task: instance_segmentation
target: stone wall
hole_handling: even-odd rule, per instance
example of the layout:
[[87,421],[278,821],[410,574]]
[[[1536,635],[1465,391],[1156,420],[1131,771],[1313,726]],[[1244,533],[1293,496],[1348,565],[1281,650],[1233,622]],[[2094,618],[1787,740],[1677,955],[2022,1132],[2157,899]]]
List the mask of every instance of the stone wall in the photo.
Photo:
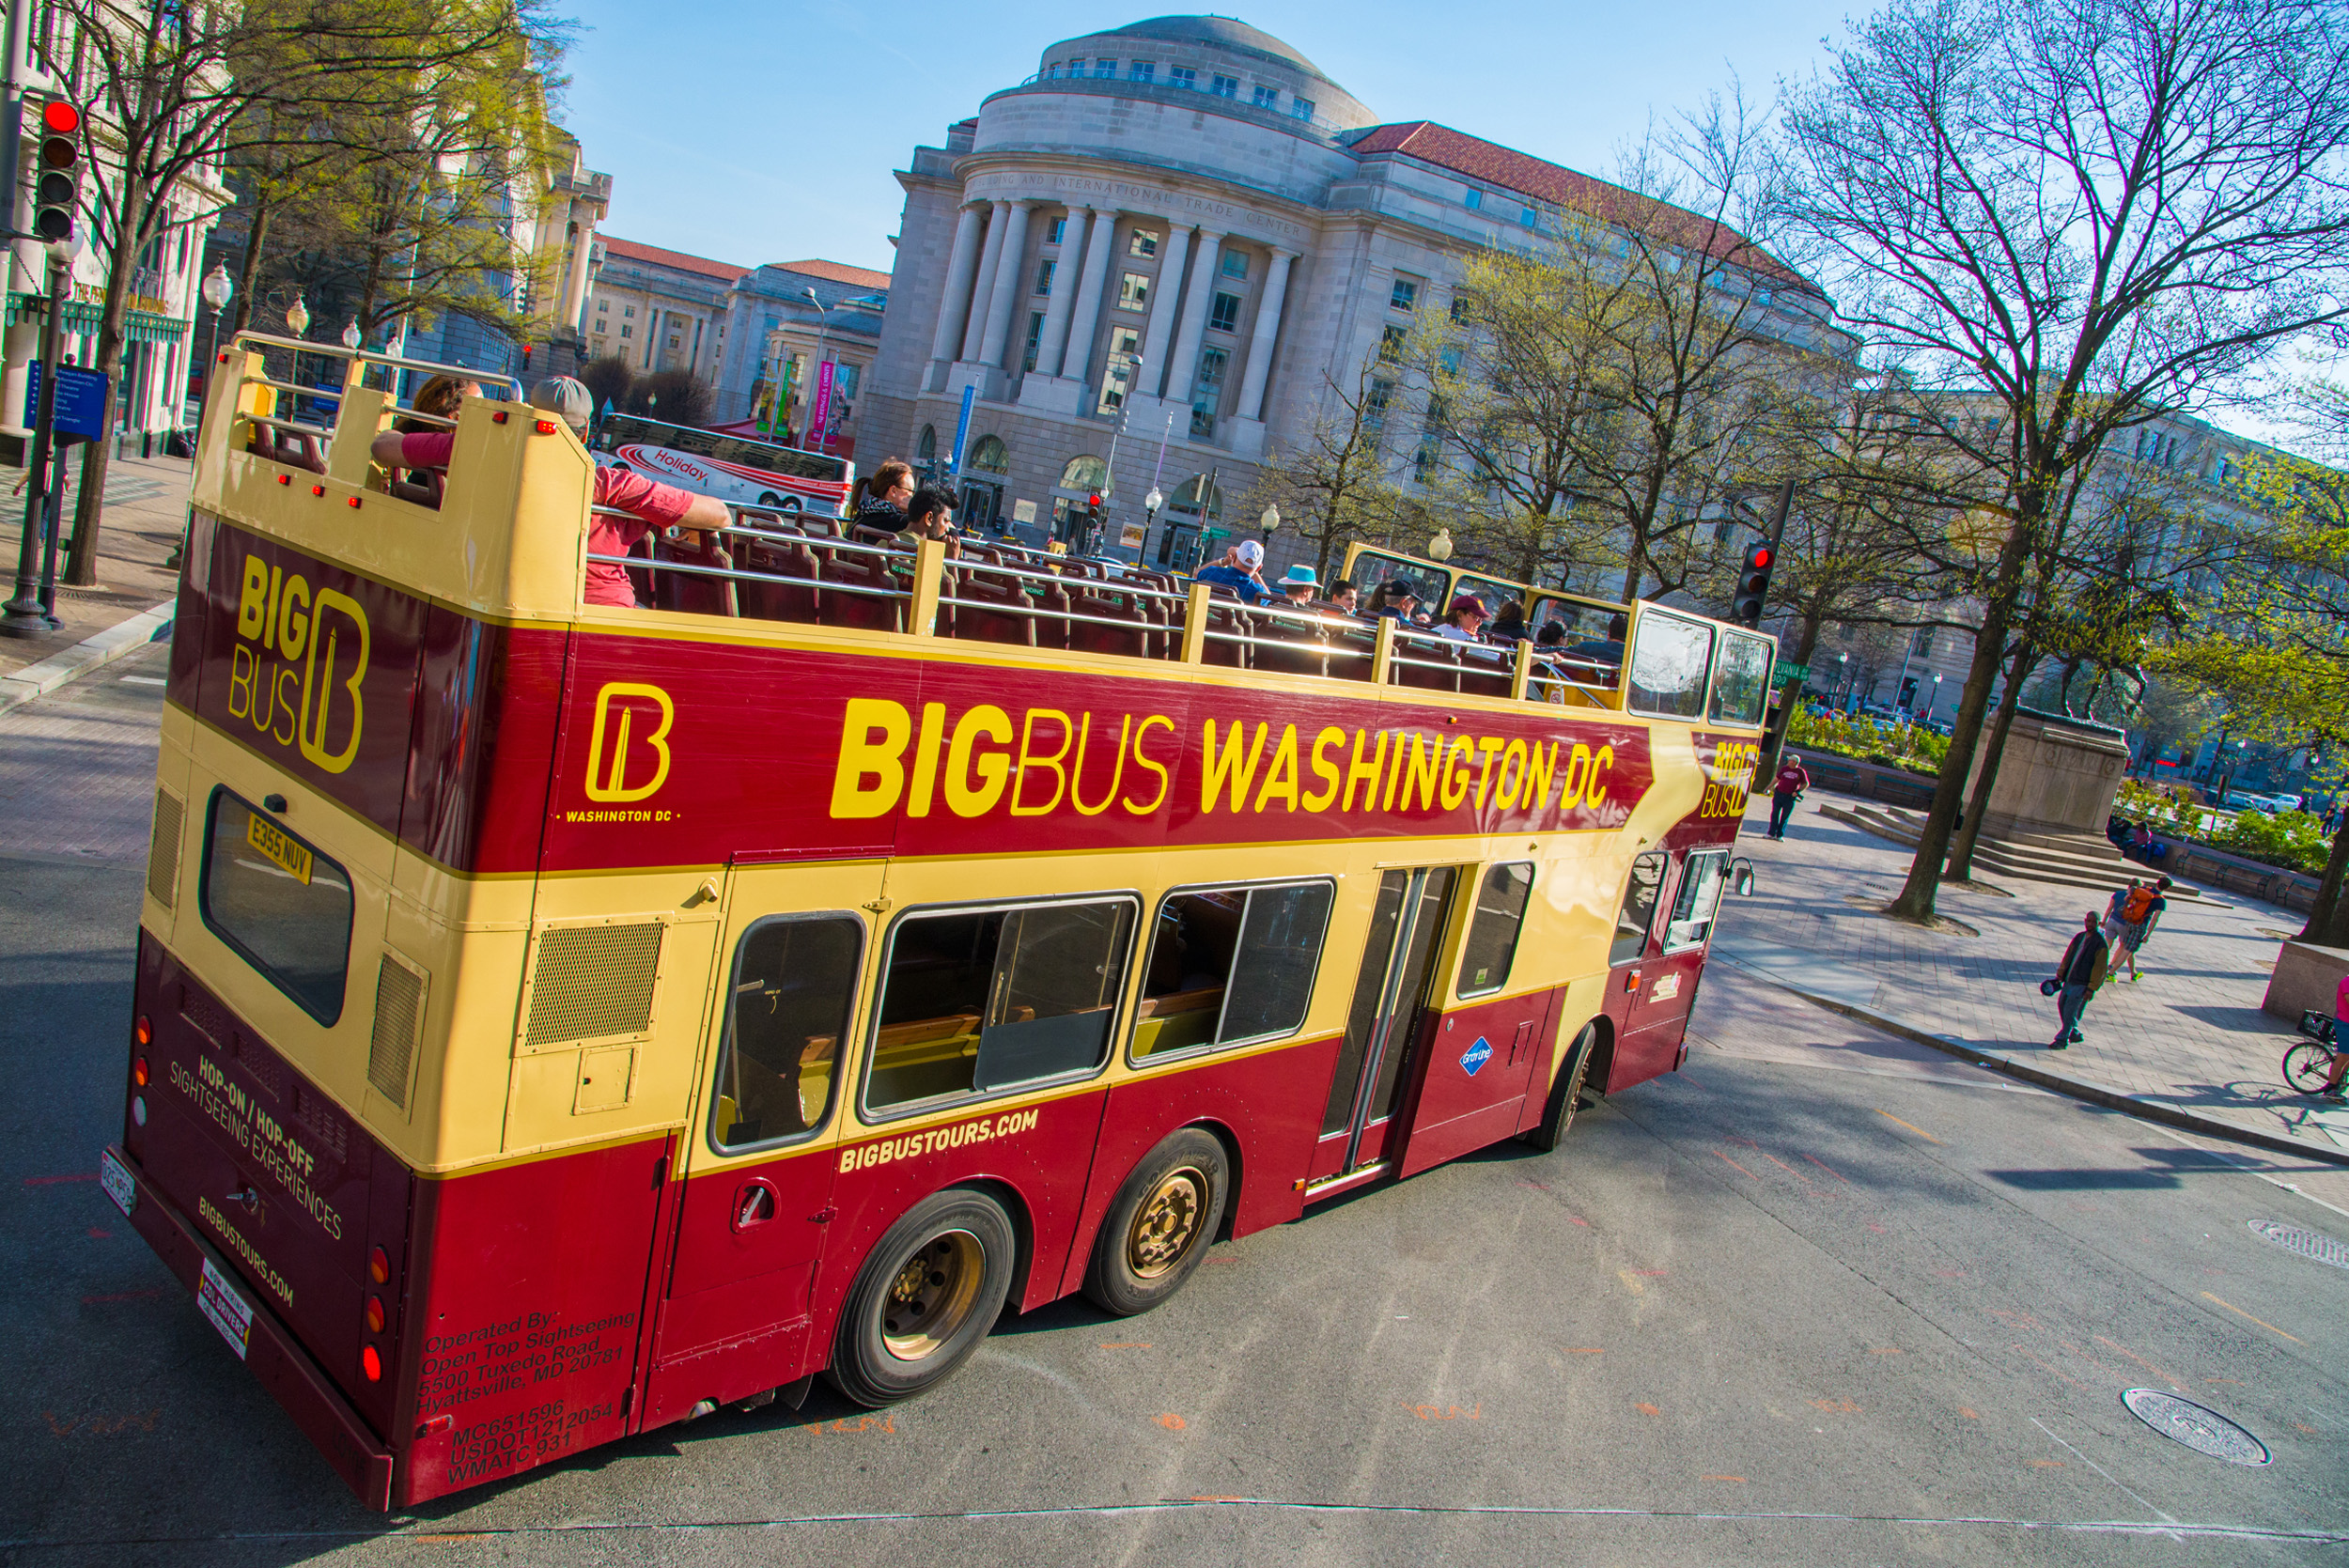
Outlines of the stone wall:
[[[2120,731],[2025,709],[2015,717],[1983,826],[1994,837],[2009,837],[2018,833],[2103,835],[2128,753],[2124,736]],[[1979,748],[1967,787],[1969,800],[1983,757]]]

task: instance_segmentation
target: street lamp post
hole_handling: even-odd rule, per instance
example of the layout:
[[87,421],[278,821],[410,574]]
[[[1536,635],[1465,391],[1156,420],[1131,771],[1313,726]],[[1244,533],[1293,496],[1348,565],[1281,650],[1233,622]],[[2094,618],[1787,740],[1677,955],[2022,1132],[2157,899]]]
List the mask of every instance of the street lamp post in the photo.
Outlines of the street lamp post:
[[212,320],[206,371],[199,382],[198,432],[209,398],[209,384],[212,367],[218,357],[218,335],[222,312],[234,297],[235,285],[226,271],[225,262],[216,263],[214,271],[204,279],[200,287],[201,296],[212,310]]
[[36,638],[61,625],[51,610],[54,575],[55,506],[52,503],[50,463],[60,329],[75,247],[61,241],[47,246],[49,293],[42,323],[39,358],[43,371],[35,419],[33,448],[27,466],[29,479],[14,596],[0,612],[0,634]]
[[[812,286],[802,291],[818,315],[817,373],[819,389],[822,385],[821,372],[828,348],[828,312]],[[812,435],[811,449],[820,453],[827,450],[829,416],[830,410],[826,407],[820,411],[822,415],[814,430],[803,432],[803,440]],[[811,419],[820,411],[811,405]]]
[[1439,564],[1446,562],[1451,558],[1455,550],[1447,526],[1440,529],[1428,542],[1426,548],[1429,558]]
[[1923,717],[1929,720],[1936,709],[1938,694],[1944,676],[1937,673],[1933,677],[1933,691],[1928,700]]
[[1834,706],[1839,711],[1843,708],[1848,677],[1849,653],[1845,651],[1838,654],[1838,673]]

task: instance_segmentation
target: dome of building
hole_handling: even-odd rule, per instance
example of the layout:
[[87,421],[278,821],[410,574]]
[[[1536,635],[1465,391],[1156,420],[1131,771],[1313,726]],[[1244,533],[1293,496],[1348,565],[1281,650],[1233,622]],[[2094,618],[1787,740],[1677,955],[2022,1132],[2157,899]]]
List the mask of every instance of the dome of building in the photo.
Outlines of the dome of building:
[[1178,15],[1149,19],[1112,29],[1098,36],[1133,38],[1161,42],[1203,45],[1283,62],[1327,82],[1329,78],[1305,56],[1282,40],[1234,18],[1210,15]]

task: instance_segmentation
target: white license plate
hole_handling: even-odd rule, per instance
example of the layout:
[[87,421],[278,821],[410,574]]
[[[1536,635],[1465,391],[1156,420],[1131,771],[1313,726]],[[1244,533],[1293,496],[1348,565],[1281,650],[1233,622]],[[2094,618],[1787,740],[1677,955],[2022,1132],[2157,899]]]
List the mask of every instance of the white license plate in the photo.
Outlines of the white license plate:
[[128,1170],[109,1150],[101,1151],[99,1177],[102,1188],[126,1218],[134,1210],[137,1196],[134,1181]]
[[214,1326],[241,1359],[247,1356],[254,1310],[229,1280],[208,1257],[202,1260],[197,1302],[200,1311]]

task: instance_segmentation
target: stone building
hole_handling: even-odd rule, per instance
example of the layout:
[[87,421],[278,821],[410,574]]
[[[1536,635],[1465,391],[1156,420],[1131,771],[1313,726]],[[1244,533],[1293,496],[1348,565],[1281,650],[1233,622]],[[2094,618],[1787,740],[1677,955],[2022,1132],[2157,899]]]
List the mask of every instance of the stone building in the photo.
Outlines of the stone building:
[[619,357],[638,376],[678,368],[716,387],[723,359],[730,291],[747,268],[604,235],[598,240],[599,261],[583,315],[589,358]]
[[823,449],[841,457],[858,458],[858,435],[870,424],[862,415],[891,280],[885,273],[820,258],[768,264],[739,278],[728,297],[728,356],[718,378],[718,421],[743,422],[810,446],[809,422],[822,363],[834,366]]
[[[996,92],[897,175],[906,194],[895,269],[868,407],[873,428],[940,470],[949,462],[964,389],[974,395],[961,471],[965,519],[1034,517],[1042,532],[1096,489],[1110,487],[1111,540],[1135,540],[1153,479],[1171,503],[1140,544],[1144,556],[1182,558],[1185,529],[1254,521],[1222,516],[1252,485],[1263,459],[1308,433],[1335,383],[1350,386],[1387,341],[1427,311],[1448,309],[1452,286],[1478,249],[1555,239],[1563,214],[1622,210],[1628,194],[1562,167],[1426,121],[1386,123],[1287,44],[1233,19],[1177,15],[1053,43],[1030,79]],[[1790,338],[1824,326],[1825,300],[1793,287],[1778,294]],[[1385,444],[1407,484],[1415,434],[1393,421]]]

